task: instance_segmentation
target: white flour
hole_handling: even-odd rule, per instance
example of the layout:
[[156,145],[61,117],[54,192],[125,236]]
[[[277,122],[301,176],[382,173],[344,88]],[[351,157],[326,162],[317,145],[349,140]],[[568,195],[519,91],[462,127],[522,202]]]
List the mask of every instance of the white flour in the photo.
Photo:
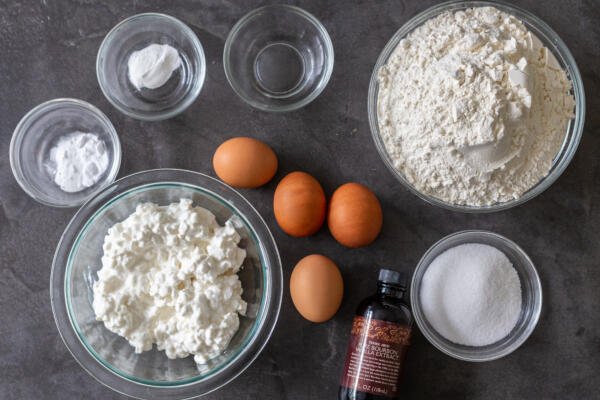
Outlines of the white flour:
[[573,117],[574,105],[570,82],[550,51],[516,18],[491,7],[479,7],[453,13],[448,12],[426,22],[401,41],[379,73],[378,119],[382,137],[395,168],[402,173],[415,188],[449,203],[476,206],[488,205],[518,198],[548,173],[564,139],[569,120]]

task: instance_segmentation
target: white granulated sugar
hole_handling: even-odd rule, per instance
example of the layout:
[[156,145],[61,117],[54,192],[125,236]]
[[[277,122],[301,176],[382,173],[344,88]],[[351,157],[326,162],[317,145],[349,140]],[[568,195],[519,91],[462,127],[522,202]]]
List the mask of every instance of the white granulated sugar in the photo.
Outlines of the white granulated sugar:
[[420,296],[423,311],[426,318],[435,330],[445,338],[455,343],[470,346],[485,346],[496,342],[507,336],[515,326],[520,316],[522,302],[521,287],[518,275],[512,264],[503,252],[491,246],[482,244],[463,244],[450,249],[439,255],[428,267],[423,277]]
[[128,74],[130,82],[139,90],[143,88],[156,89],[164,85],[171,77],[174,71],[178,69],[182,64],[179,52],[172,46],[165,44],[152,44],[140,50],[133,52],[128,59]]
[[395,168],[418,190],[450,203],[475,206],[489,205],[516,199],[547,175],[562,144],[575,106],[569,79],[552,54],[518,19],[493,7],[479,7],[456,12],[447,12],[424,23],[401,41],[379,73],[378,118],[381,135]]

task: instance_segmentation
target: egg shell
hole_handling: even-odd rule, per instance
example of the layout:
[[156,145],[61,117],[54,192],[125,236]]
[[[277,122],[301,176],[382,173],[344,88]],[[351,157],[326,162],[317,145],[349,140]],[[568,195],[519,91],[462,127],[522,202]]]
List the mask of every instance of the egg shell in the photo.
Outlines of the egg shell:
[[316,254],[305,256],[297,263],[292,272],[290,280],[290,292],[293,303],[298,312],[307,320],[318,323],[326,321],[332,318],[340,307],[343,296],[343,279],[339,269],[333,261],[327,257]]
[[259,140],[247,137],[236,137],[223,142],[216,150],[213,157],[213,167],[218,177],[226,183],[234,187],[241,188],[257,188],[269,182],[276,173],[278,165],[278,160],[273,150],[267,145]]
[[330,203],[328,214],[328,226],[331,233],[338,242],[347,247],[353,248],[362,247],[368,245],[374,241],[380,233],[383,222],[383,215],[381,206],[378,199],[372,191],[363,185],[356,183],[348,183],[339,187],[333,194]]
[[292,172],[282,179],[275,190],[273,204],[274,214],[277,222],[283,231],[292,236],[297,237],[303,237],[311,235],[317,232],[321,227],[325,219],[326,213],[326,198],[323,189],[317,180],[310,175],[304,172]]

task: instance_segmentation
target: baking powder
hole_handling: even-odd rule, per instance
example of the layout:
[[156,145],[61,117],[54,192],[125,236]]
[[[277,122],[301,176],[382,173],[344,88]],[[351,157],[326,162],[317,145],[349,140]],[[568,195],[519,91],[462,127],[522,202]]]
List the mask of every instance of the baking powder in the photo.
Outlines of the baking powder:
[[138,89],[144,88],[155,89],[164,85],[170,78],[174,71],[180,67],[181,63],[181,59],[177,50],[169,45],[152,44],[144,48],[131,54],[128,61],[128,74],[130,82]]

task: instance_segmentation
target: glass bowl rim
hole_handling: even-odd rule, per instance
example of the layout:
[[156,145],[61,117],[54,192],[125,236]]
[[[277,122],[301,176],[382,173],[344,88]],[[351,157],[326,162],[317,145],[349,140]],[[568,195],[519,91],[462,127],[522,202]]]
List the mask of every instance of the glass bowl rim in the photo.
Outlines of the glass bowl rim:
[[[371,135],[380,157],[393,176],[407,189],[413,194],[428,203],[448,210],[466,213],[490,213],[509,209],[523,204],[536,197],[550,187],[562,174],[573,158],[582,137],[585,120],[586,104],[583,82],[576,62],[568,47],[560,37],[548,24],[532,13],[520,7],[502,0],[451,0],[428,8],[412,17],[393,34],[379,55],[371,75],[368,92],[368,118]],[[565,133],[565,139],[559,151],[560,158],[555,158],[551,171],[535,185],[530,188],[519,198],[486,206],[472,206],[449,203],[433,196],[422,192],[415,188],[392,164],[379,130],[377,110],[377,98],[379,86],[377,77],[380,69],[387,61],[401,39],[428,20],[437,16],[446,11],[456,11],[473,7],[494,7],[515,17],[527,25],[532,26],[543,34],[543,43],[547,46],[547,41],[552,44],[548,47],[557,58],[563,61],[569,73],[568,78],[571,83],[575,102],[575,115]]]
[[[109,102],[122,113],[132,118],[144,121],[159,121],[171,118],[185,111],[198,97],[203,87],[206,74],[206,58],[203,47],[199,39],[192,29],[185,23],[177,18],[163,13],[151,12],[146,12],[133,15],[126,18],[117,23],[105,36],[99,47],[96,58],[96,75],[101,91]],[[192,91],[186,95],[183,102],[178,106],[174,108],[159,112],[139,113],[134,111],[117,101],[111,94],[106,85],[107,78],[102,67],[102,60],[117,31],[133,21],[147,18],[155,18],[164,19],[178,28],[190,41],[198,53],[199,69],[198,77],[194,81],[194,86]]]
[[[56,249],[50,279],[50,297],[54,318],[61,337],[67,348],[79,364],[93,377],[104,385],[120,393],[137,398],[147,398],[138,391],[142,388],[147,395],[149,390],[152,397],[159,395],[165,399],[181,399],[207,394],[227,384],[248,368],[265,347],[274,331],[281,307],[283,287],[281,260],[273,237],[265,222],[257,211],[241,194],[225,184],[205,174],[186,170],[165,168],[143,171],[132,174],[118,180],[84,204],[71,220],[65,230]],[[256,243],[260,254],[263,280],[266,284],[259,312],[253,325],[251,334],[237,354],[214,371],[191,378],[178,381],[158,384],[138,379],[131,379],[114,368],[110,368],[81,341],[78,330],[74,327],[66,298],[68,264],[62,263],[67,257],[69,264],[74,245],[73,241],[79,239],[89,223],[102,211],[115,201],[140,190],[150,189],[158,185],[172,185],[191,189],[222,204],[240,218],[256,238]],[[235,196],[235,201],[228,201],[211,188],[188,182],[195,177],[205,182],[201,184],[216,184],[216,190],[221,189]],[[172,176],[153,180],[155,173],[162,173]],[[255,222],[251,223],[246,216],[250,211]],[[144,181],[127,184],[130,179],[141,179]],[[246,207],[246,214],[239,210],[239,205]],[[123,183],[126,185],[121,189],[116,187]],[[63,245],[66,240],[68,249]],[[91,359],[93,365],[88,365]],[[216,382],[206,381],[211,379]]]
[[[521,247],[511,240],[500,234],[485,230],[473,229],[454,232],[440,239],[430,246],[420,259],[413,273],[410,288],[410,301],[416,323],[423,335],[432,345],[445,354],[459,360],[473,362],[483,362],[495,360],[506,356],[518,349],[530,336],[535,329],[540,318],[543,301],[543,292],[540,279],[535,265],[528,255]],[[426,258],[437,251],[439,247],[451,240],[472,235],[489,238],[492,242],[502,242],[517,253],[522,269],[529,271],[532,288],[533,305],[530,317],[524,324],[525,328],[520,335],[514,337],[512,344],[501,350],[486,356],[468,356],[455,352],[438,339],[441,335],[432,328],[430,330],[425,323],[426,318],[420,306],[421,302],[418,296],[420,284],[425,273],[430,264],[425,264]],[[456,245],[479,242],[473,240]]]
[[[299,109],[307,105],[318,97],[326,87],[332,75],[334,64],[334,50],[331,38],[325,27],[314,15],[303,9],[297,6],[285,4],[273,4],[259,7],[252,10],[247,13],[240,18],[231,29],[226,39],[223,52],[223,65],[227,81],[236,94],[245,102],[251,106],[260,110],[270,112],[287,112]],[[231,70],[229,60],[231,52],[231,47],[239,32],[244,26],[261,13],[268,10],[281,10],[295,14],[316,27],[325,44],[325,71],[321,76],[318,84],[315,89],[303,98],[293,103],[281,106],[277,106],[269,105],[254,101],[241,90]]]
[[[44,205],[59,208],[70,208],[78,206],[84,203],[97,194],[105,187],[113,183],[118,173],[121,164],[122,152],[120,140],[114,126],[108,117],[98,108],[92,104],[83,100],[72,98],[56,98],[40,103],[27,112],[19,121],[13,132],[10,142],[9,149],[9,161],[13,175],[21,188],[32,198],[36,201]],[[115,147],[114,156],[111,163],[109,171],[105,179],[96,183],[97,188],[86,197],[76,201],[54,202],[39,197],[31,187],[23,172],[22,165],[22,160],[19,154],[19,150],[22,144],[23,139],[28,131],[25,126],[38,118],[41,113],[49,109],[55,108],[58,106],[64,106],[72,108],[83,109],[91,113],[97,117],[107,132],[111,143]]]

